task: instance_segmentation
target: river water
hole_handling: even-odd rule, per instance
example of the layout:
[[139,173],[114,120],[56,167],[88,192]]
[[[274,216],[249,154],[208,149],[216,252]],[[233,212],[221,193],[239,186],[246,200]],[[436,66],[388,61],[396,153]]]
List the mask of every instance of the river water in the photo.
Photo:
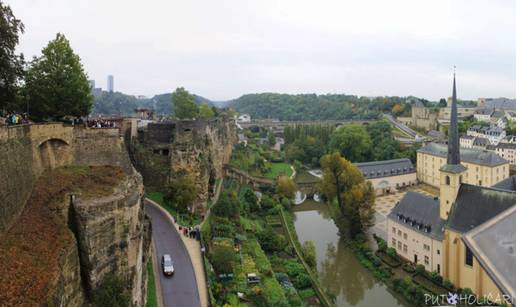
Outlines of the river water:
[[328,289],[337,296],[336,302],[338,306],[358,306],[362,307],[391,306],[411,306],[390,290],[382,283],[377,281],[371,273],[359,263],[352,251],[344,245],[344,241],[338,234],[338,229],[330,216],[329,210],[325,204],[315,202],[311,200],[307,200],[302,204],[294,207],[296,232],[301,243],[310,240],[314,242],[316,249],[319,275],[322,286]]

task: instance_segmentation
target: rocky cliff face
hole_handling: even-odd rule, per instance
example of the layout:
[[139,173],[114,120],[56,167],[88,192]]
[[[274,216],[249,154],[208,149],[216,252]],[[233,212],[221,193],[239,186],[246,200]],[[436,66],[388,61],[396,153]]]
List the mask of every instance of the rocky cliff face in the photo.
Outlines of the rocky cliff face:
[[207,201],[214,189],[216,180],[223,177],[223,165],[229,162],[234,144],[237,142],[237,133],[234,119],[227,117],[220,117],[208,120],[201,119],[193,120],[184,120],[172,122],[151,124],[145,129],[140,131],[138,139],[133,145],[133,156],[138,169],[143,175],[146,186],[162,189],[166,186],[171,176],[186,171],[194,177],[199,192],[197,199],[193,205],[193,209],[201,213],[205,210]]
[[73,201],[73,212],[72,216],[75,227],[75,234],[78,239],[78,246],[86,289],[93,290],[100,286],[106,276],[113,273],[117,275],[127,283],[128,288],[132,289],[131,294],[132,302],[139,306],[145,305],[146,291],[146,264],[149,259],[148,253],[150,244],[150,222],[145,217],[143,205],[143,183],[140,174],[131,175],[115,189],[114,193],[107,197],[101,198],[82,200],[78,198]]
[[197,187],[199,192],[198,197],[194,204],[194,209],[200,212],[204,212],[209,195],[214,192],[215,184],[216,180],[222,178],[223,174],[223,166],[230,160],[233,147],[237,140],[236,126],[233,119],[225,118],[218,118],[208,121],[199,120],[193,121],[179,121],[176,125],[176,130],[175,139],[170,151],[170,159],[171,173],[174,174],[185,170],[194,176]]

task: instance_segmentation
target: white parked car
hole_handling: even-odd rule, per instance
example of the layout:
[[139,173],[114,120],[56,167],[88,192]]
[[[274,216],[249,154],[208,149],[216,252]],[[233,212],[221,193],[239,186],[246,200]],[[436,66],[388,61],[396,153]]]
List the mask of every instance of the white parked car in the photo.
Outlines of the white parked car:
[[162,257],[162,266],[163,272],[165,276],[172,276],[174,273],[175,272],[173,264],[174,264],[169,254],[164,254]]

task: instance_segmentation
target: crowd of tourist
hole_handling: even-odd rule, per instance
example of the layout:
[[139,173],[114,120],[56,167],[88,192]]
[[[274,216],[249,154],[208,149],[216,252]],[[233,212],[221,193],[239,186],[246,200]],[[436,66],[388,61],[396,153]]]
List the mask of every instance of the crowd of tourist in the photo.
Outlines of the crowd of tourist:
[[107,120],[103,119],[88,119],[86,123],[87,123],[87,127],[92,128],[117,128],[116,122],[114,121]]
[[25,113],[22,114],[7,112],[0,114],[0,118],[3,118],[1,119],[0,124],[11,125],[15,125],[26,124],[30,123],[30,121],[27,114]]

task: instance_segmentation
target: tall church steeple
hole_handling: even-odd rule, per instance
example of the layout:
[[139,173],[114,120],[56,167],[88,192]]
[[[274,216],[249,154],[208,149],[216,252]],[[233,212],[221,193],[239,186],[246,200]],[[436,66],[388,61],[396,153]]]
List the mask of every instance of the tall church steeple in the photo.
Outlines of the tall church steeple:
[[462,182],[463,175],[467,169],[460,162],[460,151],[458,129],[457,100],[455,73],[454,71],[453,80],[453,88],[451,109],[450,116],[450,123],[448,131],[448,148],[447,163],[440,168],[440,217],[443,219],[447,219],[451,207],[457,196],[458,191]]
[[454,71],[453,80],[453,89],[451,110],[450,123],[448,133],[448,146],[447,165],[459,165],[460,163],[459,141],[458,128],[457,103],[456,86],[455,73]]

